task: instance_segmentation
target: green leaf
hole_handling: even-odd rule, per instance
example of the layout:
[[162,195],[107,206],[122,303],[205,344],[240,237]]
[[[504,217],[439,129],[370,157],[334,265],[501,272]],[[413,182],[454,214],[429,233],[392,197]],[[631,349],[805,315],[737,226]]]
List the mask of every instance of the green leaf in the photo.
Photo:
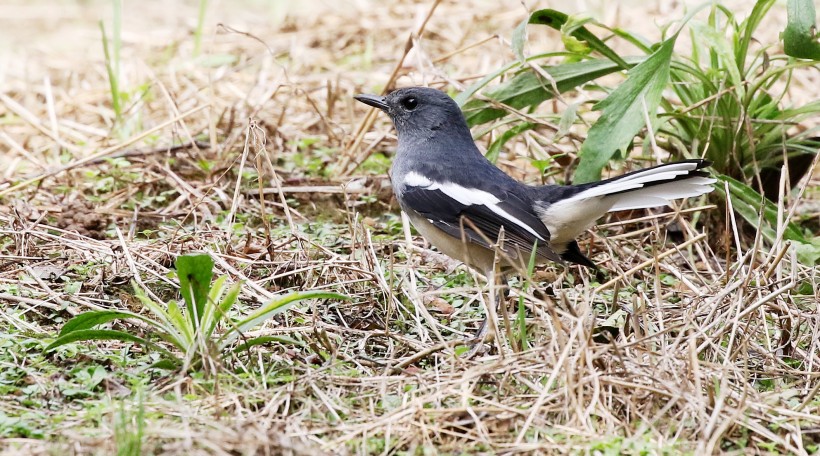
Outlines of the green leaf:
[[516,136],[525,131],[534,129],[537,125],[529,122],[523,122],[511,128],[500,135],[500,137],[493,142],[488,149],[486,154],[486,158],[493,163],[497,161],[500,151],[505,143]]
[[194,328],[198,328],[204,315],[213,274],[214,261],[207,253],[180,255],[175,262],[180,285],[180,290],[186,304],[189,319],[193,324]]
[[526,27],[528,23],[528,19],[524,19],[513,31],[511,41],[511,46],[513,53],[522,64],[527,63],[523,52],[524,46],[527,36],[526,31]]
[[820,236],[811,239],[804,243],[795,240],[795,246],[798,258],[800,262],[809,266],[816,266],[820,260]]
[[309,291],[288,294],[284,297],[273,301],[269,303],[235,324],[233,328],[227,332],[219,339],[218,343],[223,346],[233,341],[243,333],[248,330],[260,324],[266,320],[286,310],[292,304],[299,301],[309,299],[327,299],[350,300],[350,297],[336,293],[319,291]]
[[75,331],[89,329],[116,319],[133,318],[138,318],[143,319],[143,317],[133,313],[124,311],[105,310],[101,311],[89,311],[75,316],[65,323],[58,336],[63,336]]
[[176,333],[179,334],[179,346],[184,341],[184,346],[190,345],[193,341],[194,329],[189,325],[188,321],[184,316],[175,300],[168,301],[168,309],[167,313],[168,323],[174,328]]
[[[726,185],[728,187],[733,209],[749,223],[758,228],[765,238],[770,242],[774,242],[776,238],[778,211],[775,204],[747,185],[726,175],[717,174],[717,179],[721,183],[715,186],[716,192],[726,199]],[[805,244],[809,244],[799,228],[794,223],[788,223],[784,229],[783,238]],[[761,224],[761,206],[763,219]]]
[[793,57],[815,60],[820,60],[820,45],[815,24],[816,13],[814,0],[788,0],[787,5],[787,25],[783,34],[784,46],[784,50],[786,54]]
[[[614,51],[587,29],[572,23],[569,31],[570,36],[578,40],[586,42],[589,47],[603,55],[618,65],[623,69],[628,69],[632,66],[624,60]],[[561,32],[568,22],[573,22],[569,16],[564,13],[550,9],[542,9],[531,14],[529,24],[536,24],[545,25]],[[579,21],[578,24],[589,22],[589,20]]]
[[233,285],[229,288],[227,293],[222,300],[218,303],[219,305],[220,317],[225,317],[230,309],[231,309],[238,299],[239,294],[241,290],[242,283],[238,282]]
[[[463,107],[470,99],[477,92],[488,85],[492,81],[498,78],[502,75],[515,68],[522,66],[522,62],[516,60],[488,74],[478,81],[474,83],[455,96],[454,99],[459,106]],[[534,61],[554,57],[564,56],[565,57],[573,55],[566,52],[551,52],[536,55],[526,58],[526,61]]]
[[[165,311],[161,306],[146,296],[145,291],[137,284],[132,281],[132,285],[135,291],[135,295],[138,299],[154,316],[157,320],[146,318],[143,320],[155,327],[158,331],[158,335],[165,340],[182,349],[190,345],[191,335],[192,331],[188,328],[188,324],[183,321],[183,324],[176,324],[173,319],[170,313]],[[180,314],[175,301],[170,301],[168,305],[170,311],[174,308],[178,314]]]
[[228,312],[237,301],[243,283],[239,282],[229,288],[227,293],[223,299],[217,302],[217,314],[213,320],[210,328],[208,328],[208,335],[213,334],[216,329],[217,323],[222,320],[227,320],[227,316]]
[[173,371],[180,367],[180,361],[176,358],[163,358],[152,364],[146,367],[152,369],[161,369],[171,371]]
[[[719,68],[728,72],[728,78],[730,85],[734,87],[734,90],[738,99],[744,99],[745,87],[741,75],[741,69],[738,68],[735,57],[731,45],[724,35],[724,31],[715,29],[713,26],[694,21],[690,25],[697,35],[708,43],[710,51],[715,53],[722,64],[718,64],[715,68]],[[724,78],[725,74],[720,73]]]
[[568,105],[562,114],[558,124],[558,129],[552,141],[557,141],[568,134],[576,119],[579,106],[578,102]]
[[572,15],[568,19],[561,27],[561,39],[566,49],[580,55],[588,55],[592,50],[592,48],[587,40],[582,40],[578,38],[579,34],[576,33],[585,25],[589,23],[595,24],[596,23],[590,16]]
[[754,33],[760,23],[766,15],[769,10],[774,4],[776,0],[758,0],[755,4],[751,12],[746,20],[744,20],[740,28],[740,37],[736,47],[736,62],[738,68],[745,72],[746,59],[748,56],[748,50],[751,43],[754,39]]
[[173,355],[161,346],[147,340],[123,331],[113,330],[88,329],[74,331],[70,333],[59,337],[45,348],[44,351],[51,351],[59,347],[73,342],[97,340],[117,340],[125,342],[130,342],[146,346],[161,352],[168,357],[173,357]]
[[170,317],[168,312],[146,295],[145,291],[136,283],[132,281],[132,285],[135,291],[135,295],[142,305],[146,308],[153,314],[160,326],[164,329],[170,328]]
[[227,276],[220,276],[215,279],[211,285],[208,295],[207,303],[204,309],[203,315],[200,319],[200,325],[206,338],[212,334],[212,331],[217,325],[222,316],[219,312],[218,305],[226,288],[225,284],[228,278]]
[[579,166],[575,173],[574,183],[584,183],[599,180],[603,169],[618,150],[624,150],[645,124],[645,112],[651,121],[655,118],[662,92],[669,80],[669,69],[675,41],[677,34],[662,43],[658,49],[644,61],[630,70],[627,79],[602,101],[593,107],[602,111],[601,116],[591,128],[579,154]]
[[[493,101],[518,109],[536,106],[555,96],[551,81],[545,79],[533,71],[524,71],[505,82],[487,91],[483,95]],[[552,78],[560,94],[593,80],[620,70],[618,65],[607,60],[600,59],[565,64],[549,67],[544,67],[544,71]],[[472,100],[463,105],[463,110],[469,125],[473,126],[491,121],[505,116],[507,112],[503,109],[493,107],[491,103],[481,100]]]
[[293,338],[285,336],[261,336],[249,340],[237,346],[233,351],[235,353],[246,351],[251,347],[270,343],[274,342],[286,345],[305,347],[306,343]]

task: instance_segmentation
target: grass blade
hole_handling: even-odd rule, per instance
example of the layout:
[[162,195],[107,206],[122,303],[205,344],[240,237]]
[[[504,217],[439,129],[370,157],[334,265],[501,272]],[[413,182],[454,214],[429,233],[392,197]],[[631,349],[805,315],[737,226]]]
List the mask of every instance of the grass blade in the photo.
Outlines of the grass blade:
[[286,345],[302,347],[308,346],[304,342],[287,336],[260,336],[244,342],[233,349],[233,353],[239,353],[255,346],[261,345],[274,342]]
[[511,139],[525,131],[534,129],[537,125],[529,122],[524,122],[519,124],[518,124],[501,134],[500,137],[493,142],[488,149],[485,157],[494,164],[497,160],[500,152],[504,145]]
[[[732,198],[732,205],[736,212],[752,225],[757,226],[768,241],[772,242],[776,241],[777,214],[778,210],[775,204],[747,185],[728,176],[719,174],[716,176],[719,181],[728,184],[729,193]],[[797,226],[789,222],[784,229],[783,238],[803,243],[808,243],[805,237]],[[726,198],[725,185],[715,185],[718,194]],[[761,207],[762,209],[762,218],[765,223],[761,224]]]
[[238,322],[234,325],[234,329],[228,332],[220,338],[219,342],[220,346],[229,343],[236,339],[239,335],[281,312],[285,311],[290,305],[301,300],[314,299],[333,299],[346,301],[352,298],[338,293],[318,291],[308,291],[288,294],[287,296],[271,302],[254,312],[244,319]]
[[109,81],[109,88],[111,95],[112,108],[115,114],[117,121],[120,121],[122,117],[122,105],[120,97],[118,73],[112,58],[108,39],[103,21],[99,21],[99,25],[102,37],[105,65]]
[[215,308],[216,310],[216,314],[212,321],[210,327],[208,328],[208,335],[213,334],[219,321],[227,320],[227,313],[237,301],[243,283],[239,282],[233,285],[229,288],[227,293],[222,300],[216,302]]

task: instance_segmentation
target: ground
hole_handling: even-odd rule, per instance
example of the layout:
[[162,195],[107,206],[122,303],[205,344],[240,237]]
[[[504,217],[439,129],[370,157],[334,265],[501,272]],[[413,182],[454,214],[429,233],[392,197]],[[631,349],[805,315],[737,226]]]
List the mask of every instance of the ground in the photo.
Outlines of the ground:
[[[0,447],[4,454],[514,454],[814,453],[820,440],[818,270],[799,262],[787,244],[764,242],[713,199],[692,199],[676,210],[614,214],[582,238],[582,246],[602,268],[602,277],[576,267],[548,265],[535,269],[532,282],[512,279],[511,315],[501,319],[499,340],[471,360],[462,356],[465,342],[484,314],[483,278],[431,249],[403,223],[386,178],[395,137],[387,118],[352,100],[355,93],[379,93],[395,74],[394,86],[431,84],[455,92],[516,58],[509,46],[512,30],[536,5],[518,2],[299,2],[281,1],[125,2],[122,6],[121,43],[114,42],[116,1],[30,2],[15,0],[0,4],[0,173]],[[179,299],[171,272],[177,254],[209,251],[219,274],[244,283],[235,313],[240,316],[289,291],[328,290],[351,296],[349,301],[313,300],[300,303],[248,334],[278,336],[268,344],[222,356],[217,370],[188,372],[159,368],[157,351],[117,341],[79,342],[44,352],[70,317],[94,309],[142,310],[131,283],[135,280],[164,299]],[[678,2],[590,2],[570,9],[658,40],[663,26],[685,14]],[[540,180],[523,139],[509,144],[498,162],[505,171],[532,184]],[[799,183],[801,196],[783,211],[805,221],[817,216],[819,172]],[[817,99],[817,72],[797,78],[788,102]],[[527,43],[533,53],[561,48],[558,34],[534,28]],[[148,337],[144,326],[129,320],[108,326]],[[782,13],[763,29],[773,38],[782,27]],[[568,140],[556,145],[573,153],[577,144]],[[564,179],[570,171],[557,169],[548,179]],[[644,165],[634,159],[611,172]],[[103,32],[109,39],[109,57],[103,53]]]

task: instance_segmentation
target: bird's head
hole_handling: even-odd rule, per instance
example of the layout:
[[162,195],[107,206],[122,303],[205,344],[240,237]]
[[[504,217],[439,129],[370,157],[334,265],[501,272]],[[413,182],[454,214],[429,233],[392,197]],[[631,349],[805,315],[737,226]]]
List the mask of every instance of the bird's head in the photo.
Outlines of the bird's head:
[[395,126],[401,142],[403,138],[411,139],[429,139],[442,129],[446,129],[448,135],[469,135],[469,129],[461,111],[455,101],[446,94],[436,89],[421,87],[409,87],[396,90],[384,96],[370,95],[359,95],[354,98],[363,103],[380,109],[389,115]]

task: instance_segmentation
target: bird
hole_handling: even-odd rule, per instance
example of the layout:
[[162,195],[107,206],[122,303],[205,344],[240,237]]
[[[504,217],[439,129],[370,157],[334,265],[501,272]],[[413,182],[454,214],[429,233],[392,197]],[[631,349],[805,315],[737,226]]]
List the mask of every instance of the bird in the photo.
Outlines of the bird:
[[[358,101],[381,110],[389,116],[397,133],[398,143],[390,170],[390,181],[399,206],[419,233],[441,252],[482,273],[489,283],[503,286],[511,272],[525,271],[533,254],[537,265],[553,262],[577,264],[597,270],[597,265],[581,251],[576,238],[608,212],[664,206],[676,199],[698,196],[712,191],[715,181],[705,169],[711,164],[704,159],[687,159],[643,169],[601,181],[574,185],[530,185],[517,181],[497,167],[482,154],[475,143],[464,115],[456,102],[443,91],[425,87],[407,87],[395,90],[383,96],[364,94],[353,97]],[[487,322],[492,310],[488,305],[484,320],[474,338],[474,348],[484,343],[493,334]],[[497,295],[487,300],[499,307],[501,298]]]

